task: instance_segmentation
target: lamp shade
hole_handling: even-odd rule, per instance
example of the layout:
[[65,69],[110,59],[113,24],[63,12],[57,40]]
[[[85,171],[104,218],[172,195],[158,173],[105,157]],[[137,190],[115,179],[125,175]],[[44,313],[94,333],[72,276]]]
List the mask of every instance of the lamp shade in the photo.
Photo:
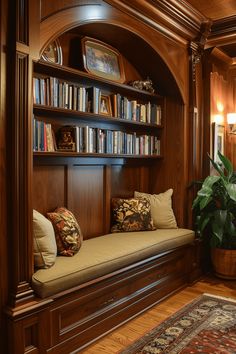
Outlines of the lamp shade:
[[228,124],[236,124],[236,112],[232,113],[228,113],[227,116],[227,120]]

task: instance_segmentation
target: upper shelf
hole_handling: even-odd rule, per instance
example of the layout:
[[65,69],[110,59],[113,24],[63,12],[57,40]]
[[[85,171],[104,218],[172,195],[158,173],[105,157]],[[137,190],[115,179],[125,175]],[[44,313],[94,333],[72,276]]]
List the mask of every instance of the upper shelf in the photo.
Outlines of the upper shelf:
[[90,122],[98,122],[105,123],[109,124],[109,123],[126,126],[138,127],[143,128],[161,129],[164,127],[161,125],[153,124],[151,123],[141,122],[118,118],[110,116],[105,116],[88,112],[83,112],[67,109],[55,107],[40,105],[34,105],[34,114],[37,116],[63,118],[65,117],[75,119],[79,119],[85,122],[89,121]]
[[87,85],[89,84],[94,85],[100,88],[112,90],[113,92],[117,92],[131,96],[136,97],[143,99],[152,101],[156,101],[163,97],[155,93],[153,94],[147,91],[137,89],[129,85],[125,84],[118,83],[110,80],[94,76],[86,72],[75,69],[65,66],[51,63],[41,60],[34,63],[34,71],[38,73],[45,74],[56,77],[65,79],[65,77],[68,82],[70,80],[75,81],[79,80],[83,84]]

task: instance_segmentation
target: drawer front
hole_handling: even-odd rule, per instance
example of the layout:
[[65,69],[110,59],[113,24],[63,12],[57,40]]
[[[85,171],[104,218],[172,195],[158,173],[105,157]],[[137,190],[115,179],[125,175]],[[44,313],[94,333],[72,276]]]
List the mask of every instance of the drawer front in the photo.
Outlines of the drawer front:
[[133,269],[113,278],[96,288],[91,287],[87,290],[82,292],[78,292],[74,298],[60,304],[51,311],[53,327],[53,340],[54,344],[58,343],[65,340],[71,336],[87,330],[108,317],[111,316],[134,303],[140,299],[143,299],[157,289],[160,289],[173,282],[178,276],[185,277],[186,271],[186,258],[185,254],[186,250],[180,250],[171,254],[150,262],[137,268]]

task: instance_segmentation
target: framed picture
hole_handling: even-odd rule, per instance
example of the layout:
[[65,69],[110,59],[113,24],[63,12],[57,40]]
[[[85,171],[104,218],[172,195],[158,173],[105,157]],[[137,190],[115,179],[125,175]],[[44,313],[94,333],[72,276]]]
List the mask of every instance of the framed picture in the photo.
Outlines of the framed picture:
[[99,114],[111,116],[112,114],[111,110],[111,106],[110,97],[109,96],[101,95],[99,110]]
[[49,44],[43,52],[41,58],[42,56],[42,59],[51,63],[59,64],[62,65],[63,61],[62,54],[62,50],[58,39],[55,40]]
[[216,162],[220,162],[219,158],[218,157],[218,151],[220,151],[223,155],[224,153],[224,149],[225,131],[225,127],[216,123],[213,123],[212,126],[212,130],[213,152],[213,160]]
[[110,46],[98,40],[87,37],[83,37],[82,42],[83,63],[86,71],[94,75],[107,79],[122,83],[125,81],[125,77],[123,63],[122,58],[120,54],[117,50]]

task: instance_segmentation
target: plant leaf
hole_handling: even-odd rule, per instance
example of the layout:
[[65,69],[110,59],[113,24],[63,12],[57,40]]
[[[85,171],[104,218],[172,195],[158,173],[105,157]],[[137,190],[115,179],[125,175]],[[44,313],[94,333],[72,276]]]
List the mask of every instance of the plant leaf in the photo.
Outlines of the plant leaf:
[[233,174],[233,167],[231,162],[226,156],[222,155],[220,151],[218,151],[218,155],[223,164],[224,168],[226,169],[227,173],[227,174],[228,179],[229,181]]
[[209,187],[207,188],[211,188],[215,182],[216,183],[220,178],[220,176],[208,176],[204,181],[202,185],[202,188]]
[[204,209],[213,199],[211,195],[203,198],[202,199],[199,204],[200,208],[200,210]]
[[236,184],[230,183],[229,183],[225,186],[230,198],[236,202]]
[[197,223],[199,231],[202,233],[206,227],[209,222],[211,218],[212,214],[210,213],[206,215],[204,214],[206,213],[202,214],[198,221],[198,223]]
[[223,170],[221,168],[218,163],[217,163],[211,158],[209,154],[208,155],[208,156],[215,170],[219,173],[223,180],[227,180],[227,178],[224,174]]

